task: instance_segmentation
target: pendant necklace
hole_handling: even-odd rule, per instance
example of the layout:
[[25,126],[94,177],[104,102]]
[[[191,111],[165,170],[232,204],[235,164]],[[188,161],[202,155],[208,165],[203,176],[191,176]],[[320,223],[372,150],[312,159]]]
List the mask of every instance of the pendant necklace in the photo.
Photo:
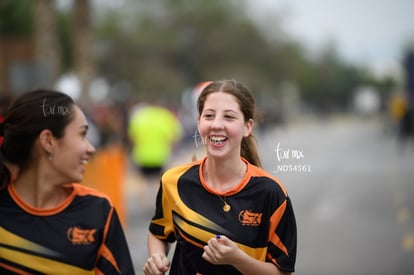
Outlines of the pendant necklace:
[[[231,205],[227,203],[226,198],[226,196],[221,196],[217,195],[218,198],[224,203],[223,210],[224,212],[228,213],[231,209]],[[239,174],[240,174],[243,168],[244,166],[245,168],[244,164],[243,166],[241,166]]]
[[225,212],[229,212],[231,210],[231,206],[227,203],[226,198],[225,196],[221,197],[222,196],[217,196],[224,202],[223,211]]

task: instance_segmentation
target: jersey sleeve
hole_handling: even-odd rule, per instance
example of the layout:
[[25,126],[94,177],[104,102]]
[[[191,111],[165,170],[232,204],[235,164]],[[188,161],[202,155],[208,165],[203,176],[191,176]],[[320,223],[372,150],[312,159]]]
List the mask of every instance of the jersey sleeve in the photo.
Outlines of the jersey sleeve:
[[112,207],[109,214],[107,222],[105,226],[104,237],[103,243],[100,248],[98,255],[97,264],[97,274],[135,274],[135,273],[130,254],[126,239],[116,210]]
[[168,170],[162,175],[160,187],[157,194],[156,201],[156,210],[149,227],[150,232],[159,239],[172,243],[176,240],[175,235],[175,230],[173,220],[173,210],[177,203],[181,200],[177,189],[177,185],[182,175],[194,166],[197,169],[196,162],[193,163],[173,168]]
[[155,236],[160,239],[166,241],[171,242],[171,243],[175,241],[175,234],[172,220],[172,216],[170,204],[168,200],[164,191],[163,185],[162,183],[157,193],[156,204],[156,208],[155,213],[152,219],[149,227],[149,231]]
[[294,268],[296,259],[297,239],[297,226],[292,204],[290,199],[287,195],[283,202],[282,202],[273,214],[270,221],[271,227],[269,237],[267,261],[273,262],[279,269],[285,272],[294,272]]

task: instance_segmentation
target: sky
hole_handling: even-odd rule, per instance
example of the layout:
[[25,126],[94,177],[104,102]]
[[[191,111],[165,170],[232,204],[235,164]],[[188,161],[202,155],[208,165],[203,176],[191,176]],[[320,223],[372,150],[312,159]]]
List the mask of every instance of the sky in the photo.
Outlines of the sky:
[[334,41],[341,57],[353,63],[366,66],[379,74],[391,74],[400,69],[406,46],[410,43],[414,46],[414,0],[294,0],[254,0],[255,10],[260,14],[267,14],[276,13],[282,17],[283,29],[303,43],[310,52],[316,52],[329,41]]

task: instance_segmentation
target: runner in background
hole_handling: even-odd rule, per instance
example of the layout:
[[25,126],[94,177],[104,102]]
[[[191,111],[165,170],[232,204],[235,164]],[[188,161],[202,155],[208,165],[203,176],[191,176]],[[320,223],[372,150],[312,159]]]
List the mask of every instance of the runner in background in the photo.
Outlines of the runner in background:
[[165,107],[158,105],[143,105],[135,109],[130,118],[128,126],[128,134],[131,141],[132,147],[131,159],[139,176],[138,183],[145,182],[142,186],[142,199],[154,200],[156,191],[159,184],[160,177],[171,158],[174,147],[181,140],[183,133],[182,127],[180,122],[174,113]]

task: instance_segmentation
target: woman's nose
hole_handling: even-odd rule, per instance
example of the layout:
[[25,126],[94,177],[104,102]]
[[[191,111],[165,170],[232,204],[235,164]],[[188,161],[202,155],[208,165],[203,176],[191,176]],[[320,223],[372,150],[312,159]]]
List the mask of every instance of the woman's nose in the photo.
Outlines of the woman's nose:
[[92,156],[95,154],[96,150],[94,146],[93,146],[91,142],[89,142],[88,150],[88,154]]
[[211,127],[213,129],[223,129],[224,127],[223,120],[221,118],[217,117],[216,116],[212,122]]

